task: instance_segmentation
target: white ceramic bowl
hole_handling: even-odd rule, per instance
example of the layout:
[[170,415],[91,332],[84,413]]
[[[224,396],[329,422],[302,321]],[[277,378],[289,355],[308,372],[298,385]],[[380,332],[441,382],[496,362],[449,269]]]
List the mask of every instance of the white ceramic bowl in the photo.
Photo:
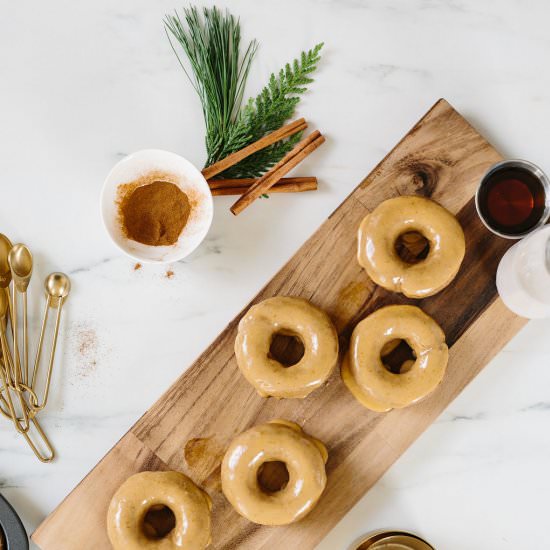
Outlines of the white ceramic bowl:
[[[213,217],[213,204],[212,195],[207,182],[198,169],[186,159],[174,153],[162,150],[149,149],[136,152],[119,161],[109,173],[104,183],[101,195],[101,214],[104,225],[113,242],[124,252],[131,257],[141,262],[156,263],[167,263],[181,260],[198,247],[208,233]],[[176,243],[170,246],[153,246],[145,245],[129,239],[123,233],[119,217],[120,185],[132,182],[152,172],[167,174],[166,179],[179,186],[182,191],[192,198],[192,207],[189,219]]]

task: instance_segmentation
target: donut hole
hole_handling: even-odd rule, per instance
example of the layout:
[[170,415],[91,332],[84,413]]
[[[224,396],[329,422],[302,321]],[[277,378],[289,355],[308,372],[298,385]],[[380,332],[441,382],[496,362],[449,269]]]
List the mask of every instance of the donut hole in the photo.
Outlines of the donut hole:
[[155,540],[163,539],[170,534],[175,527],[176,523],[175,513],[168,506],[161,504],[157,504],[150,507],[145,514],[142,527],[145,535],[148,539]]
[[416,354],[406,340],[400,339],[393,339],[385,344],[381,351],[381,359],[384,366],[388,371],[394,374],[404,374],[410,370],[416,360]]
[[403,232],[396,240],[395,245],[395,250],[398,256],[405,262],[411,264],[419,263],[428,256],[430,249],[430,241],[419,232],[414,231]]
[[257,482],[260,489],[267,494],[274,494],[284,489],[289,481],[289,473],[285,463],[281,461],[265,461],[259,468],[257,474]]
[[269,357],[278,362],[283,366],[287,368],[296,364],[301,360],[304,355],[305,351],[304,343],[298,334],[293,333],[289,331],[279,331],[273,335],[269,351]]

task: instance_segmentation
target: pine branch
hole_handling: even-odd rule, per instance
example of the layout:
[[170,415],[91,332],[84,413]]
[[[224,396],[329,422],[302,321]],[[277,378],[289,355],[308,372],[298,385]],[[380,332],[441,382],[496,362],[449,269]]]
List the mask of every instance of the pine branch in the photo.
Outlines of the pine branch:
[[[196,6],[184,10],[185,23],[178,13],[165,16],[165,27],[168,38],[180,64],[193,85],[201,101],[206,128],[206,146],[209,164],[248,144],[250,139],[247,127],[239,124],[241,107],[245,84],[257,47],[257,41],[250,42],[242,58],[240,54],[241,33],[239,21],[227,11],[223,13],[215,7],[211,9],[204,8],[202,19]],[[187,71],[170,37],[171,35],[180,44],[190,63],[192,76]]]

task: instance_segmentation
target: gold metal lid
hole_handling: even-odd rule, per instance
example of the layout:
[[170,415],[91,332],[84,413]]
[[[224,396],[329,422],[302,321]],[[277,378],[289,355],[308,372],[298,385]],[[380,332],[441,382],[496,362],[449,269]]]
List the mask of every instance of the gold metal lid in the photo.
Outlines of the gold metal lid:
[[354,548],[356,550],[436,550],[424,540],[414,534],[398,531],[387,531],[383,532],[373,533],[360,540]]

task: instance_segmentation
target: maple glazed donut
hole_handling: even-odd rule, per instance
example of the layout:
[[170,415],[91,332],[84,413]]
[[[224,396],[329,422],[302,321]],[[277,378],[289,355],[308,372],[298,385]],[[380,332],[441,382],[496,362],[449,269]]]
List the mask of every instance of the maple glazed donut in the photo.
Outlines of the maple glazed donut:
[[[448,348],[445,342],[445,336],[438,324],[418,307],[407,305],[394,305],[381,308],[362,320],[355,328],[352,334],[349,351],[342,364],[341,371],[343,381],[357,400],[365,407],[378,412],[383,412],[396,408],[402,408],[415,403],[429,394],[438,386],[444,376],[448,360]],[[411,348],[414,359],[402,364],[400,373],[396,374],[387,369],[381,355],[390,351],[400,340],[404,340]]]
[[[304,299],[280,296],[267,299],[251,307],[240,321],[235,344],[235,353],[239,368],[244,376],[256,389],[262,397],[273,396],[279,398],[304,398],[327,380],[338,360],[338,336],[335,328],[327,314]],[[296,364],[286,367],[270,355],[270,347],[276,334],[290,335],[298,338],[304,346],[304,354]]]
[[[411,298],[423,298],[437,293],[449,284],[457,274],[465,254],[465,238],[461,226],[452,214],[434,201],[423,197],[411,196],[400,196],[383,202],[364,218],[360,226],[358,238],[358,261],[375,283],[391,291],[400,292]],[[429,242],[429,249],[426,258],[415,263],[408,263],[401,258],[396,249],[396,243],[401,236],[414,232],[419,233]]]
[[[221,474],[223,493],[238,513],[254,523],[265,525],[284,525],[295,522],[305,516],[314,508],[326,485],[325,465],[328,458],[327,450],[321,442],[306,434],[297,424],[283,420],[275,420],[266,424],[256,426],[242,433],[233,440],[223,459]],[[266,463],[283,462],[288,473],[288,481],[280,489],[273,492],[264,490],[258,480],[260,470]]]
[[[141,472],[130,477],[122,484],[113,497],[108,510],[107,521],[108,535],[114,550],[171,550],[175,549],[196,550],[204,550],[210,543],[211,521],[210,517],[211,503],[210,497],[193,483],[188,477],[181,473],[170,471],[168,472]],[[147,514],[165,507],[172,512],[175,522],[167,530],[165,535],[159,535],[146,520]]]

